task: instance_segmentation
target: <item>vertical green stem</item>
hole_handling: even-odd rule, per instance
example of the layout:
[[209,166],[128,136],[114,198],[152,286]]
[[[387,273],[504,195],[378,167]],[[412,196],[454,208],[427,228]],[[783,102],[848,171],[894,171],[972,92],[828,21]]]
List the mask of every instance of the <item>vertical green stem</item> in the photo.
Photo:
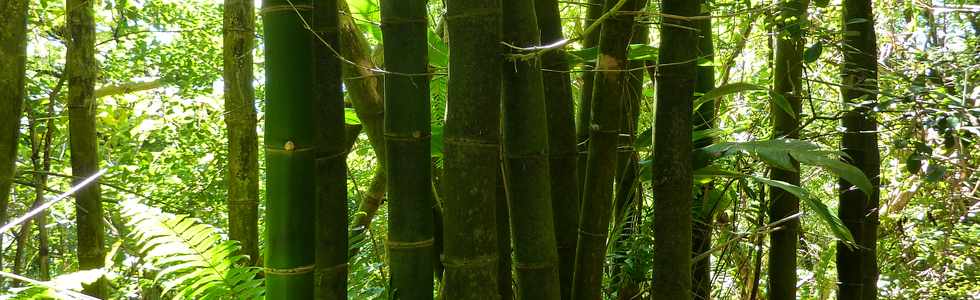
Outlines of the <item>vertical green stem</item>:
[[[76,184],[96,173],[99,169],[98,141],[96,133],[96,122],[97,104],[94,95],[94,86],[98,71],[95,55],[95,33],[94,0],[68,0],[66,5],[68,33],[66,70],[65,74],[68,78],[69,141],[71,152],[72,175]],[[103,210],[101,202],[101,191],[98,181],[94,181],[76,193],[77,251],[80,270],[98,269],[104,266],[105,256]],[[95,297],[104,298],[108,296],[108,282],[104,279],[84,288],[85,293]]]
[[691,155],[693,148],[691,137],[693,109],[692,105],[695,88],[698,39],[694,23],[685,19],[669,17],[668,14],[687,18],[700,13],[698,1],[682,0],[664,0],[661,9],[662,14],[660,50],[658,59],[659,69],[657,73],[657,104],[655,117],[653,183],[654,206],[653,227],[654,239],[653,280],[653,292],[658,298],[680,300],[691,299],[692,215],[692,164]]
[[[800,131],[798,118],[802,108],[802,62],[804,21],[809,0],[781,0],[780,5],[780,18],[776,25],[773,90],[788,102],[793,111],[793,116],[775,106],[770,108],[773,122],[773,138],[798,138]],[[782,224],[781,229],[770,234],[770,244],[768,277],[770,299],[796,299],[797,270],[796,257],[798,236],[800,224],[798,218]],[[770,189],[769,219],[774,222],[799,212],[799,199],[780,189]],[[795,185],[800,185],[800,172],[771,168],[770,178]],[[798,170],[800,165],[794,161],[794,167]]]
[[257,121],[253,85],[253,60],[252,51],[254,46],[255,22],[253,1],[245,0],[225,0],[223,23],[223,69],[225,108],[225,118],[228,140],[228,156],[226,176],[228,191],[227,204],[228,208],[229,238],[241,242],[240,254],[249,255],[249,265],[257,265],[259,257],[258,242],[258,140],[256,131]]
[[[555,235],[559,259],[559,275],[562,299],[570,299],[575,259],[575,252],[579,214],[579,191],[576,141],[574,104],[568,71],[569,67],[564,50],[557,49],[545,53],[541,58],[542,75],[547,115],[549,168]],[[538,25],[541,32],[540,37],[542,44],[551,44],[564,39],[562,28],[561,17],[557,0],[534,0]]]
[[[875,190],[868,194],[854,187],[851,183],[841,179],[839,190],[839,216],[858,242],[859,248],[851,247],[839,242],[837,248],[838,284],[839,288],[838,299],[877,300],[877,236],[880,175],[880,157],[878,146],[877,123],[873,108],[877,100],[877,66],[877,49],[873,8],[871,0],[848,0],[843,2],[842,21],[844,29],[844,63],[842,67],[842,85],[843,107],[849,108],[841,122],[845,130],[841,140],[841,148],[851,159],[851,163],[857,167],[870,179]],[[847,88],[852,86],[859,87],[863,90]],[[864,19],[864,22],[854,22],[855,19]]]
[[[25,96],[26,38],[28,7],[29,0],[7,0],[0,3],[0,67],[0,99],[0,224],[6,223],[9,200],[15,168],[23,100]],[[2,251],[2,235],[0,235],[0,254]],[[2,269],[2,255],[0,255],[0,269]],[[0,279],[0,286],[2,286],[2,279]]]
[[[534,59],[522,60],[505,60],[502,65],[503,89],[503,157],[509,214],[514,246],[514,257],[518,288],[518,299],[560,299],[560,283],[558,275],[558,258],[551,198],[548,151],[548,123],[545,99],[545,92],[539,60]],[[505,42],[520,47],[532,47],[541,44],[534,4],[529,0],[503,0],[503,29]]]
[[433,299],[433,211],[430,159],[430,141],[431,137],[429,87],[428,75],[427,14],[426,0],[381,0],[382,30],[385,42],[385,69],[391,73],[385,74],[385,95],[393,95],[392,99],[385,100],[385,143],[387,150],[386,173],[392,175],[388,185],[389,212],[387,249],[391,266],[391,290],[398,299]]
[[[622,103],[628,84],[628,73],[627,49],[634,27],[634,14],[615,14],[602,25],[591,106],[591,121],[589,127],[589,147],[581,207],[575,269],[572,294],[572,299],[600,299],[602,295],[602,279],[613,196],[613,184],[616,172],[617,148],[622,119]],[[644,7],[646,0],[627,0],[620,11],[635,11]],[[607,0],[605,6],[607,10],[617,4],[620,0]]]
[[450,52],[447,113],[444,129],[444,158],[443,211],[445,223],[444,274],[443,299],[499,299],[497,283],[499,253],[497,242],[496,190],[499,170],[500,101],[501,31],[501,7],[499,1],[471,0],[455,0],[446,2]]
[[347,138],[344,124],[345,114],[342,85],[342,66],[338,51],[341,47],[338,27],[339,19],[336,0],[315,0],[313,7],[313,29],[316,36],[312,39],[313,47],[314,77],[313,88],[313,106],[315,158],[316,212],[316,254],[315,299],[347,299],[348,250],[347,177],[346,157],[348,150],[344,142]]
[[[695,256],[709,251],[711,247],[713,218],[715,207],[710,207],[709,195],[714,187],[712,181],[701,185],[695,185],[694,210],[692,252]],[[692,271],[692,295],[694,300],[706,300],[711,298],[711,272],[710,257],[694,263]],[[696,21],[699,59],[714,62],[713,34],[711,18]],[[694,130],[698,131],[715,128],[715,100],[702,105],[694,112],[693,121]],[[696,79],[695,92],[703,94],[715,89],[715,68],[713,63],[706,65],[699,65],[696,69]],[[707,0],[699,0],[700,16],[710,16],[710,11]],[[693,142],[695,148],[705,147],[713,143],[713,139],[709,136]]]
[[313,93],[314,71],[311,33],[303,24],[312,20],[312,3],[308,0],[272,0],[263,2],[262,12],[265,42],[266,100],[265,106],[266,188],[266,241],[265,274],[268,299],[312,299],[314,292],[315,245],[316,191],[314,176],[315,158],[314,135],[315,131]]

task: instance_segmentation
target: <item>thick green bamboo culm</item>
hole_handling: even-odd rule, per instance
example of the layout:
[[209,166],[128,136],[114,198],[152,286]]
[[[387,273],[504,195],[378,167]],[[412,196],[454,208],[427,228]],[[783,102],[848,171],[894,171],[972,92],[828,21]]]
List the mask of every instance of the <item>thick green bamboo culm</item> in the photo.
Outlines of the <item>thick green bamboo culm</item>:
[[[95,37],[94,2],[90,0],[68,0],[66,4],[68,33],[65,75],[68,79],[69,142],[71,151],[72,174],[76,184],[99,171],[98,141],[96,133],[96,119],[97,105],[94,91],[98,70],[95,54]],[[100,186],[97,179],[76,193],[77,253],[80,270],[98,269],[104,267],[106,250],[104,243],[105,236]],[[104,279],[85,287],[84,292],[89,295],[101,298],[108,297],[108,281]]]
[[[880,154],[878,148],[877,123],[873,108],[877,100],[877,49],[874,16],[871,0],[845,0],[843,4],[841,21],[844,27],[844,39],[842,75],[842,100],[845,108],[849,108],[841,122],[846,131],[841,137],[841,148],[851,159],[851,163],[860,169],[871,182],[874,190],[869,194],[855,188],[853,184],[841,178],[839,190],[839,216],[855,238],[860,247],[851,247],[839,241],[837,247],[838,285],[838,300],[877,300],[877,286],[878,272],[876,252],[880,177]],[[863,19],[867,21],[855,23],[854,19]],[[846,88],[854,85],[862,90]]]
[[[701,185],[694,186],[698,189],[695,197],[693,226],[692,255],[696,256],[711,249],[713,215],[710,214],[715,208],[709,206],[709,194],[714,187],[712,181]],[[710,257],[694,263],[692,271],[692,297],[696,300],[706,300],[711,298],[711,274]],[[714,61],[714,54],[712,24],[711,18],[696,21],[698,44],[698,54],[702,60]],[[715,101],[711,101],[700,106],[693,114],[694,130],[704,130],[715,128]],[[713,64],[699,65],[696,70],[696,77],[695,93],[705,94],[715,88],[715,68]],[[706,137],[694,142],[694,148],[701,148],[713,144],[713,138]],[[706,0],[699,0],[701,9],[699,16],[710,16],[710,11]]]
[[228,138],[228,155],[226,177],[228,192],[227,198],[229,238],[241,242],[240,254],[249,255],[249,265],[258,265],[259,261],[258,234],[258,187],[259,183],[258,164],[258,143],[256,129],[257,121],[253,85],[253,54],[255,30],[254,2],[247,0],[225,0],[223,31],[224,44],[223,49],[224,67],[223,71],[225,120]]
[[314,173],[315,151],[314,139],[315,129],[313,106],[313,86],[314,74],[311,30],[304,28],[304,22],[312,22],[312,3],[308,0],[273,0],[264,2],[262,8],[265,45],[266,97],[265,109],[266,185],[265,236],[266,240],[265,273],[268,299],[312,299],[314,292],[316,196]]
[[[0,0],[0,67],[0,100],[0,224],[5,224],[7,219],[7,211],[15,167],[23,101],[25,95],[26,41],[27,20],[29,1],[25,0]],[[2,269],[2,255],[0,255],[0,269]],[[3,245],[2,236],[0,236],[0,245]],[[0,285],[4,282],[0,278]]]
[[[613,199],[613,184],[616,173],[617,148],[622,119],[622,99],[628,87],[628,73],[627,49],[634,27],[634,14],[615,14],[602,25],[599,41],[599,48],[592,96],[589,147],[586,171],[580,211],[579,232],[576,251],[576,261],[573,279],[572,299],[600,299],[602,292],[602,278]],[[627,0],[620,11],[636,11],[644,7],[646,0]],[[608,0],[605,4],[607,10],[617,4],[620,0]]]
[[[560,283],[558,275],[558,256],[555,235],[549,173],[548,140],[548,122],[540,61],[532,59],[524,60],[508,60],[502,63],[503,91],[503,161],[510,221],[512,230],[518,299],[560,299]],[[532,47],[541,44],[534,4],[531,0],[503,0],[503,29],[505,42],[520,47]]]
[[430,142],[431,138],[428,70],[427,41],[427,0],[381,0],[382,31],[385,42],[385,69],[391,73],[385,74],[385,95],[394,95],[385,101],[385,144],[389,154],[386,160],[387,174],[391,175],[388,185],[388,239],[386,244],[391,268],[391,288],[397,299],[420,299],[431,300],[433,296],[433,210],[430,159]]
[[[799,138],[799,117],[802,107],[802,58],[804,43],[801,24],[805,19],[808,0],[781,0],[779,8],[780,21],[776,23],[773,78],[773,90],[786,100],[793,111],[793,116],[775,106],[770,107],[773,123],[773,138]],[[800,224],[797,218],[781,225],[781,230],[770,233],[770,250],[768,254],[768,275],[769,295],[771,299],[796,299],[797,269],[796,259],[798,235]],[[780,220],[799,212],[799,200],[795,196],[780,189],[770,189],[769,196],[770,205],[768,215],[770,221]],[[800,182],[799,172],[775,168],[771,168],[770,178],[798,186]],[[793,164],[797,171],[800,165],[794,160]]]
[[[575,252],[579,214],[579,186],[578,177],[577,158],[574,105],[569,74],[569,64],[562,48],[543,53],[541,60],[542,76],[548,122],[548,147],[551,193],[556,241],[559,259],[559,275],[562,299],[570,299],[575,259]],[[551,44],[564,39],[558,0],[535,0],[535,9],[542,44]]]
[[685,19],[666,17],[670,15],[692,17],[700,14],[699,1],[683,0],[664,0],[661,7],[663,15],[660,30],[661,41],[658,60],[659,68],[656,81],[657,101],[655,116],[653,183],[654,207],[653,225],[654,243],[653,276],[653,295],[659,299],[687,300],[691,298],[692,218],[692,156],[693,144],[691,138],[694,93],[695,89],[698,46],[697,25]]
[[342,87],[342,63],[336,49],[341,49],[338,27],[339,21],[338,8],[336,0],[314,0],[313,5],[312,27],[315,35],[310,41],[313,45],[312,61],[314,61],[313,104],[316,201],[315,208],[316,245],[315,292],[314,299],[330,300],[347,298],[348,249],[347,179],[346,156],[348,150],[346,146],[344,97]]
[[500,299],[497,289],[498,263],[496,201],[497,173],[500,169],[499,154],[501,78],[500,69],[502,62],[501,27],[501,9],[499,1],[471,0],[448,0],[446,17],[450,51],[447,110],[444,128],[444,174],[442,195],[444,220],[444,262],[445,268],[441,296],[445,299]]

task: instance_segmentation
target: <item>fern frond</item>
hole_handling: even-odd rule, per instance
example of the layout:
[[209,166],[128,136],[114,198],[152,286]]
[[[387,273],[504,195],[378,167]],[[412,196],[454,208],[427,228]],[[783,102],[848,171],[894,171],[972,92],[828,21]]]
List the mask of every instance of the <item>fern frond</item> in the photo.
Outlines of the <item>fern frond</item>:
[[262,298],[264,294],[264,286],[262,280],[256,279],[258,268],[239,266],[239,262],[247,258],[242,255],[234,255],[241,247],[234,241],[225,240],[213,227],[203,223],[200,220],[183,215],[176,215],[163,212],[158,209],[133,201],[124,201],[122,205],[122,213],[128,220],[127,226],[132,227],[132,236],[137,241],[141,253],[159,270],[155,279],[162,284],[164,293],[172,292],[179,299],[253,299]]

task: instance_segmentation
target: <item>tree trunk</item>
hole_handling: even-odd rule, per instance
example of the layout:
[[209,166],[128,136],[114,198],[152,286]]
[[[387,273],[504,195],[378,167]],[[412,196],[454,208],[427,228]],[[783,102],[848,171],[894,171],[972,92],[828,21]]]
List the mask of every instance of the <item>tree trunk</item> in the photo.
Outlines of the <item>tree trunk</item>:
[[[877,272],[876,249],[878,216],[880,160],[878,149],[877,124],[872,108],[877,101],[877,84],[877,49],[871,0],[848,0],[843,3],[842,21],[844,25],[844,63],[842,67],[842,83],[843,107],[848,110],[842,121],[845,131],[841,140],[841,149],[852,158],[851,163],[863,171],[875,189],[869,196],[845,180],[840,179],[839,216],[854,236],[860,248],[851,248],[838,241],[837,250],[838,282],[839,288],[838,299],[847,300],[859,299],[872,300],[877,299]],[[850,21],[859,18],[867,21],[857,22]],[[850,89],[851,85],[864,90]]]
[[[576,118],[576,139],[578,155],[577,160],[577,167],[578,185],[581,192],[583,192],[585,183],[587,164],[587,158],[589,151],[591,113],[591,105],[593,94],[596,65],[593,63],[586,63],[583,68],[585,71],[582,76],[581,93],[578,106],[579,108]],[[589,0],[587,6],[585,27],[588,27],[603,15],[608,9],[605,5],[606,0]],[[601,27],[587,33],[582,42],[584,48],[589,48],[596,47],[599,42]]]
[[[616,173],[617,148],[622,119],[622,99],[628,83],[628,74],[627,47],[632,35],[634,23],[634,14],[616,14],[604,23],[601,30],[599,45],[599,52],[592,96],[589,147],[582,201],[578,241],[576,253],[576,263],[573,284],[573,299],[600,299],[602,295],[602,277],[609,223],[612,208],[613,184]],[[622,6],[621,11],[637,11],[644,6],[646,0],[629,0]],[[608,0],[605,4],[607,10],[614,6],[619,0]]]
[[346,163],[347,149],[343,144],[346,139],[344,119],[345,111],[342,84],[342,68],[341,61],[334,49],[341,49],[338,26],[339,22],[338,6],[336,0],[315,0],[313,7],[313,29],[316,36],[311,41],[313,45],[314,78],[313,89],[313,110],[316,195],[316,252],[315,299],[347,299],[348,247],[347,192],[347,170]]
[[[65,74],[68,78],[69,91],[68,95],[69,133],[72,173],[75,185],[99,171],[98,142],[95,117],[97,112],[97,105],[94,95],[94,87],[98,69],[95,53],[95,35],[94,2],[89,0],[68,0],[66,7],[68,32],[66,70]],[[103,268],[105,255],[103,213],[99,181],[95,180],[76,193],[77,253],[80,270]],[[104,279],[85,287],[84,293],[94,297],[103,298],[108,297],[108,282]]]
[[[545,100],[545,92],[539,60],[534,59],[521,60],[505,60],[502,65],[503,89],[503,151],[504,175],[513,240],[518,299],[560,299],[560,283],[558,275],[558,256],[555,236],[549,173],[548,147],[548,124]],[[503,29],[505,42],[520,47],[531,47],[540,45],[540,36],[534,4],[531,0],[503,0]]]
[[[7,220],[7,212],[14,175],[23,100],[25,96],[26,38],[28,7],[29,0],[0,0],[0,66],[4,66],[0,71],[0,224],[5,224]],[[0,254],[3,249],[2,235],[0,235]],[[2,269],[2,255],[0,255],[0,269]],[[4,283],[0,278],[0,287]]]
[[385,95],[398,95],[398,99],[385,102],[385,147],[394,155],[389,155],[385,161],[386,173],[392,175],[392,180],[388,183],[389,211],[387,248],[391,269],[391,289],[396,299],[433,299],[433,210],[430,159],[431,119],[428,78],[427,11],[427,0],[381,0],[382,30],[385,42],[385,69],[392,73],[385,74]]
[[[575,132],[574,107],[570,79],[567,73],[569,66],[564,52],[561,48],[545,53],[541,58],[542,75],[547,115],[549,168],[555,235],[559,260],[558,267],[562,299],[570,299],[575,259],[575,252],[579,214],[579,194],[578,173],[576,161],[577,153]],[[558,0],[535,0],[535,10],[539,27],[541,32],[540,39],[543,44],[550,44],[564,39],[559,9]]]
[[[775,106],[770,107],[773,121],[773,138],[799,138],[799,128],[798,118],[802,107],[802,59],[803,45],[802,22],[806,16],[807,0],[781,0],[779,13],[782,18],[776,23],[776,34],[774,72],[774,91],[788,102],[793,111],[793,116]],[[796,299],[797,269],[796,258],[798,235],[800,224],[798,218],[782,224],[781,229],[770,234],[770,247],[768,263],[769,298],[774,299]],[[799,212],[799,199],[780,189],[770,188],[769,221],[780,220]],[[800,185],[799,162],[793,161],[795,170],[771,169],[770,178],[794,185]]]
[[241,242],[240,254],[249,255],[248,265],[259,265],[258,232],[258,142],[256,130],[257,122],[253,85],[253,61],[252,50],[254,46],[254,5],[252,1],[244,0],[225,0],[223,32],[224,41],[223,48],[224,67],[223,72],[224,83],[225,117],[228,141],[228,156],[226,176],[228,191],[227,197],[229,238]]
[[[696,185],[699,191],[695,196],[693,228],[692,254],[696,256],[711,249],[713,218],[716,207],[710,207],[709,195],[714,187],[712,181],[701,185]],[[711,298],[711,277],[710,256],[692,264],[692,297],[696,300],[707,300]],[[711,18],[696,22],[699,55],[701,59],[713,62],[714,58],[713,35]],[[694,130],[698,131],[715,128],[715,100],[700,106],[693,116]],[[715,70],[713,64],[698,66],[696,70],[696,78],[695,93],[705,94],[715,88]],[[694,142],[694,148],[700,148],[708,146],[714,142],[710,136]],[[710,16],[707,0],[699,0],[701,9],[699,16]]]
[[444,172],[443,211],[445,223],[444,238],[445,243],[444,256],[445,273],[442,297],[446,299],[499,299],[497,278],[499,258],[496,208],[497,200],[496,192],[499,171],[500,99],[500,67],[502,63],[500,5],[499,1],[469,0],[447,1],[447,14],[450,53],[447,114],[444,129]]
[[349,98],[362,125],[378,161],[378,165],[371,183],[359,204],[358,210],[351,225],[353,231],[352,236],[359,234],[367,230],[371,223],[385,196],[387,180],[384,167],[387,159],[385,149],[384,130],[383,126],[384,116],[383,86],[380,73],[373,71],[377,68],[371,58],[369,45],[352,17],[346,0],[337,0],[340,14],[340,41],[342,46],[339,50],[343,57],[355,63],[343,63],[343,72],[344,82]]
[[[665,16],[662,17],[660,50],[658,63],[660,68],[657,80],[657,102],[655,119],[653,184],[654,206],[653,229],[654,237],[653,293],[657,298],[681,300],[691,298],[692,202],[692,163],[691,156],[693,145],[691,140],[693,95],[695,90],[698,37],[696,32],[687,28],[697,28],[693,22]],[[687,17],[699,15],[700,9],[698,1],[678,0],[664,0],[661,9],[663,14]]]
[[314,74],[311,32],[303,26],[304,20],[311,20],[312,3],[308,0],[272,0],[263,2],[262,12],[263,16],[266,59],[265,139],[266,155],[266,237],[265,272],[268,299],[312,299],[314,292],[315,242],[315,222],[317,214],[315,202],[316,189],[314,176],[315,150],[314,144],[315,128],[313,105]]

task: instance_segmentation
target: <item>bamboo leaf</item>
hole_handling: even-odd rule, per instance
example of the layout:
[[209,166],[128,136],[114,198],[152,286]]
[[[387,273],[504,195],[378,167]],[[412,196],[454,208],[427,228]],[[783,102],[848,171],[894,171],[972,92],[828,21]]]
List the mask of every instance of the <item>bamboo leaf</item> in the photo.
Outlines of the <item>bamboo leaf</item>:
[[704,177],[712,178],[717,177],[744,178],[768,185],[769,186],[783,190],[801,199],[808,208],[815,213],[837,238],[850,243],[854,243],[853,237],[840,219],[834,214],[830,210],[825,204],[811,194],[806,190],[798,186],[781,181],[768,179],[764,177],[746,174],[714,167],[707,167],[694,171],[695,178]]
[[816,61],[823,52],[823,46],[822,42],[818,41],[805,50],[804,55],[804,62],[808,64]]
[[791,105],[788,101],[783,95],[779,93],[771,92],[770,95],[770,99],[773,105],[778,108],[784,112],[788,115],[795,119],[797,118],[796,114]]

